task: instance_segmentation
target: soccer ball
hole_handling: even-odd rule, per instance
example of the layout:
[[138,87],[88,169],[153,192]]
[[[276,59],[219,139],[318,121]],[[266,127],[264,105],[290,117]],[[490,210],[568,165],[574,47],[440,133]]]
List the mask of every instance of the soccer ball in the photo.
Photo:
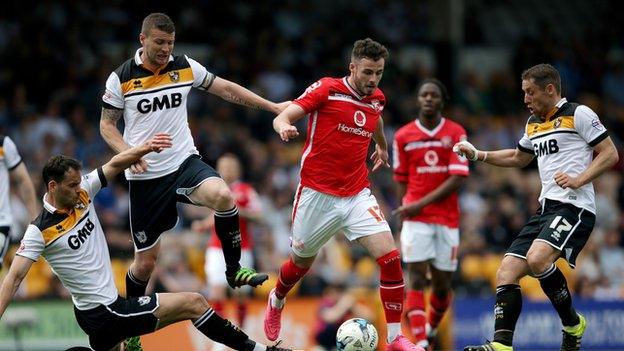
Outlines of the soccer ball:
[[359,318],[354,318],[346,321],[340,326],[337,332],[336,339],[337,351],[372,351],[376,350],[378,342],[378,334],[375,326],[365,319]]

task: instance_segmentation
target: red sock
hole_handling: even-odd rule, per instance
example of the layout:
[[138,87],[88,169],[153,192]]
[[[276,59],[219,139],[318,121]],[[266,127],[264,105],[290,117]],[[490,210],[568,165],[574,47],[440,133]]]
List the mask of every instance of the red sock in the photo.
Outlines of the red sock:
[[244,326],[244,322],[246,318],[248,308],[246,302],[239,302],[241,301],[237,302],[237,312],[238,326],[242,329]]
[[387,323],[400,323],[403,309],[404,291],[404,286],[403,275],[399,251],[395,249],[389,253],[377,259],[380,269],[380,295]]
[[212,301],[210,304],[212,308],[218,315],[223,316],[224,316],[224,302],[222,301]]
[[407,292],[406,305],[407,317],[409,324],[410,330],[416,341],[425,340],[426,338],[426,333],[425,326],[426,322],[425,303],[423,290],[418,290],[408,289]]
[[280,299],[283,299],[292,288],[307,272],[309,268],[303,268],[299,267],[290,259],[282,265],[280,271],[275,291],[276,296]]
[[441,297],[431,292],[430,299],[430,305],[428,317],[429,323],[433,329],[438,327],[449,305],[452,300],[452,293],[449,292],[446,297]]

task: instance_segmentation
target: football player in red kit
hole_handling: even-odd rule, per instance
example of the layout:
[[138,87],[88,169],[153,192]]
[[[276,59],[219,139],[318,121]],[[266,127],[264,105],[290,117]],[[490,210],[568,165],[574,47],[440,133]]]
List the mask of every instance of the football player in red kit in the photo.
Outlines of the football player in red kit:
[[400,333],[401,316],[403,310],[404,288],[401,260],[388,224],[379,208],[376,198],[370,192],[366,162],[367,154],[371,139],[375,141],[375,151],[372,155],[373,171],[381,167],[389,167],[387,143],[383,133],[383,121],[381,116],[385,103],[385,96],[377,86],[382,76],[388,52],[384,46],[370,39],[355,41],[349,66],[350,75],[343,78],[323,78],[313,84],[297,99],[273,120],[273,127],[284,142],[300,135],[293,123],[308,115],[308,131],[301,162],[301,181],[296,192],[293,211],[291,258],[281,266],[276,286],[270,293],[264,324],[265,334],[269,340],[277,340],[281,327],[281,314],[287,293],[306,274],[321,247],[336,233],[341,232],[351,241],[358,241],[377,260],[380,270],[380,294],[387,324],[388,350],[421,350]]

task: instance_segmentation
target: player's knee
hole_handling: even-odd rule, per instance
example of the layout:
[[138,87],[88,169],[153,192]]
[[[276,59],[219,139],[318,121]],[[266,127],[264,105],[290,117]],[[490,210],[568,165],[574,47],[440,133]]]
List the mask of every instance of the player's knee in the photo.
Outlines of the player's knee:
[[517,284],[519,278],[514,276],[513,270],[509,269],[504,265],[501,265],[498,270],[497,269],[496,276],[497,286],[511,284]]
[[539,274],[547,270],[551,266],[553,262],[550,262],[547,256],[542,255],[538,252],[529,252],[527,255],[527,263],[531,271],[534,275]]
[[214,194],[213,202],[215,205],[215,210],[222,211],[231,210],[234,205],[233,197],[231,191],[226,187],[220,187]]
[[188,297],[189,309],[192,313],[198,316],[202,314],[210,307],[205,297],[198,293],[188,293]]

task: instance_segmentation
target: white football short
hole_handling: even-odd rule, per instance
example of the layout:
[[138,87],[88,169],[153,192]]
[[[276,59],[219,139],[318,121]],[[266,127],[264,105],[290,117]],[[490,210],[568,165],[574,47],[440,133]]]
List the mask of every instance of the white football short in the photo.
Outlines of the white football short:
[[458,228],[451,228],[443,225],[426,223],[414,221],[404,221],[401,233],[401,242],[402,258],[405,263],[422,262],[432,260],[433,266],[439,270],[446,271],[456,271],[458,262],[457,257],[457,251],[459,243],[459,232]]
[[388,224],[379,208],[377,201],[368,188],[363,189],[360,193],[350,197],[339,197],[323,193],[300,185],[297,190],[294,201],[291,250],[299,257],[311,257],[317,254],[323,245],[334,235],[338,232],[342,232],[349,241],[374,234],[390,231]]
[[[226,266],[223,252],[220,247],[209,247],[205,253],[205,263],[204,267],[207,281],[209,287],[223,285],[227,285],[226,277],[225,276]],[[252,268],[254,263],[251,250],[247,249],[241,249],[241,257],[240,264],[244,267]]]

